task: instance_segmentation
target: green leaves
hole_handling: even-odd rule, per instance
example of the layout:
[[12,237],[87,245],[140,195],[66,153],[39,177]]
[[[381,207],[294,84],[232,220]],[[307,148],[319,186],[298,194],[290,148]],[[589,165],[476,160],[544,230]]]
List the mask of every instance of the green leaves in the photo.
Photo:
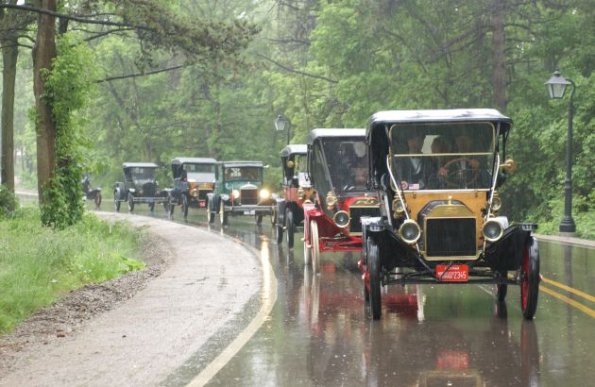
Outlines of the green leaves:
[[68,34],[63,34],[58,41],[58,55],[53,61],[51,71],[44,74],[46,85],[44,97],[51,108],[56,127],[56,138],[55,159],[57,163],[52,177],[44,192],[45,198],[42,202],[41,209],[41,220],[43,224],[61,229],[80,221],[83,214],[83,209],[81,181],[83,172],[82,158],[84,141],[82,134],[82,110],[87,106],[95,71],[92,51],[85,45],[77,44],[72,36]]

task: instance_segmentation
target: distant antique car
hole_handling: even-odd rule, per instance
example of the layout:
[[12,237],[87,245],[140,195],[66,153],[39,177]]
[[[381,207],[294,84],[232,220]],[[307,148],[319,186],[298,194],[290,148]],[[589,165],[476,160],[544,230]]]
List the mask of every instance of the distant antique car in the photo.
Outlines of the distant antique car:
[[369,302],[372,318],[379,319],[381,315],[381,286],[395,284],[496,283],[497,301],[504,302],[508,284],[520,284],[522,313],[526,319],[532,319],[536,310],[540,277],[538,243],[531,234],[537,225],[527,223],[510,224],[506,216],[498,215],[502,204],[496,189],[515,165],[511,159],[504,162],[506,146],[512,123],[511,119],[491,109],[388,111],[378,112],[370,118],[367,133],[370,156],[370,175],[382,201],[381,215],[362,219],[365,244],[360,267],[363,273],[366,298]]
[[171,163],[173,179],[173,189],[168,190],[169,197],[168,208],[170,217],[173,217],[174,209],[176,205],[180,205],[184,218],[188,217],[188,211],[189,207],[200,208],[207,208],[208,195],[214,191],[215,183],[216,179],[215,175],[217,162],[214,158],[177,157],[173,159]]
[[379,203],[376,192],[371,191],[368,187],[368,155],[365,140],[365,129],[314,129],[309,133],[308,146],[308,173],[315,192],[313,202],[303,203],[304,215],[304,257],[306,265],[312,263],[315,273],[320,271],[320,252],[360,252],[362,248],[362,232],[360,220],[361,216],[371,216],[375,217],[379,215]]
[[277,233],[277,242],[281,245],[285,233],[288,246],[291,249],[294,245],[294,236],[296,229],[302,222],[304,218],[303,204],[305,200],[309,199],[312,193],[312,189],[306,172],[307,164],[307,144],[290,144],[281,150],[281,164],[283,173],[282,184],[283,196],[277,199],[276,208],[275,226]]
[[214,193],[208,195],[208,222],[212,224],[218,213],[222,225],[227,225],[229,216],[249,215],[255,216],[257,224],[261,224],[263,216],[267,215],[272,217],[274,208],[274,199],[270,189],[263,187],[263,174],[264,166],[261,161],[223,161],[218,163],[217,170],[217,180]]
[[166,194],[158,189],[158,184],[155,178],[155,173],[158,167],[156,163],[140,162],[127,162],[123,164],[124,182],[116,182],[114,186],[114,204],[115,208],[118,213],[122,202],[127,202],[129,211],[133,212],[136,203],[147,203],[151,211],[154,211],[155,203],[167,203],[167,198]]

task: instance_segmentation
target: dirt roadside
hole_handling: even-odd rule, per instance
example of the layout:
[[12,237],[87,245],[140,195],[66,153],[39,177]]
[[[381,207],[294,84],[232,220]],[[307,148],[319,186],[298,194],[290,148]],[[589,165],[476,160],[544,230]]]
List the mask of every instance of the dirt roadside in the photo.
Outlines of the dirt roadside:
[[93,386],[118,385],[156,385],[165,379],[190,357],[200,352],[202,346],[226,324],[234,320],[241,320],[242,307],[261,289],[262,273],[257,257],[242,245],[228,238],[203,230],[163,220],[126,214],[97,213],[108,221],[126,220],[139,227],[146,228],[153,237],[145,247],[143,256],[148,268],[100,285],[91,285],[70,294],[55,304],[36,313],[11,334],[0,337],[0,386],[56,386],[79,385]]

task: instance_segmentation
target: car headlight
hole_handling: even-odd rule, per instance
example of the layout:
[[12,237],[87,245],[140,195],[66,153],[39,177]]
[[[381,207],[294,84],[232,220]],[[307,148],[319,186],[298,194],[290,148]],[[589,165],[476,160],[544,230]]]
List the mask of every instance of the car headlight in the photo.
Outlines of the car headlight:
[[337,203],[337,198],[333,191],[329,191],[326,198],[327,204],[327,209],[329,210],[333,210],[335,207]]
[[406,219],[399,229],[399,234],[404,241],[409,244],[415,244],[419,239],[421,235],[421,230],[417,222],[411,219]]
[[270,198],[271,194],[269,190],[265,188],[264,188],[260,190],[259,195],[259,196],[261,200],[265,200]]
[[344,228],[348,226],[350,221],[350,219],[349,214],[345,211],[341,210],[334,214],[333,219],[336,225],[340,228]]
[[240,196],[240,191],[236,189],[232,190],[232,196],[234,199],[238,199]]
[[482,233],[486,241],[495,242],[499,240],[503,235],[504,231],[508,226],[508,221],[506,217],[495,217],[493,218],[489,218],[484,224],[482,229]]

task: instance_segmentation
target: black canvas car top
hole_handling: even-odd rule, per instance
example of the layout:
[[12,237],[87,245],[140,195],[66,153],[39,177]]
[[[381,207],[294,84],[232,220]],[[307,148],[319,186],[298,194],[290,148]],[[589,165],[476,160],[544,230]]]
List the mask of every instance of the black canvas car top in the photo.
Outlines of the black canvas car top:
[[289,144],[281,150],[280,155],[285,158],[288,157],[293,154],[307,154],[307,145],[305,144]]

